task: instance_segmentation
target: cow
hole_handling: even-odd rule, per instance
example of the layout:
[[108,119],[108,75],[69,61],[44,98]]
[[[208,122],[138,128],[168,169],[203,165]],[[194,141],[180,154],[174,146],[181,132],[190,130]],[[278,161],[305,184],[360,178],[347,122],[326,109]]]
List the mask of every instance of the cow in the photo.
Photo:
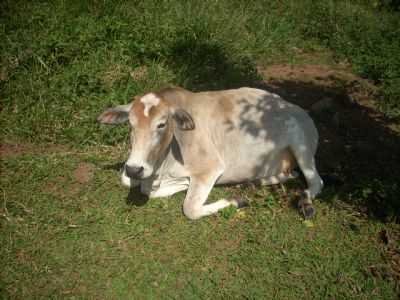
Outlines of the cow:
[[183,213],[190,219],[196,219],[213,214],[224,208],[232,205],[240,209],[248,203],[243,198],[221,199],[212,203],[206,203],[209,193],[215,184],[232,184],[255,181],[268,185],[282,183],[295,176],[294,168],[298,167],[303,174],[307,184],[304,195],[299,201],[298,205],[305,218],[312,218],[315,212],[311,201],[322,190],[323,183],[317,171],[314,158],[318,143],[318,133],[312,120],[304,110],[273,93],[258,89],[248,87],[218,91],[194,92],[178,87],[170,87],[135,97],[131,103],[114,107],[106,110],[97,118],[101,124],[119,124],[129,121],[131,128],[130,139],[131,147],[129,155],[122,172],[122,184],[131,187],[140,184],[140,192],[152,198],[169,196],[181,191],[187,190],[183,205]]

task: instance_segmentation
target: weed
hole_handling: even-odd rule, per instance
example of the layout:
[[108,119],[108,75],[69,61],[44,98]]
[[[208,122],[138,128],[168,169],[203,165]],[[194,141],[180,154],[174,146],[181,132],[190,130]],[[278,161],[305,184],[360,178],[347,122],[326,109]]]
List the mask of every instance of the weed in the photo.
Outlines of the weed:
[[230,206],[228,207],[227,207],[220,211],[220,215],[226,220],[228,220],[234,216],[237,210],[234,206]]
[[265,199],[265,205],[269,208],[270,208],[276,205],[276,201],[275,197],[271,194],[269,194]]

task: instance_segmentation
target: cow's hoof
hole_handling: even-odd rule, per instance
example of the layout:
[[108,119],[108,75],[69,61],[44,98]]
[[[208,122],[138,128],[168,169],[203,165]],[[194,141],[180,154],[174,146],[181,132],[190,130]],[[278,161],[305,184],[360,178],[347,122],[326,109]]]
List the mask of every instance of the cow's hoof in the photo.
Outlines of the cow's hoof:
[[241,208],[248,207],[249,205],[248,201],[246,199],[238,197],[236,197],[232,199],[232,202],[234,202],[236,207],[239,209]]
[[310,203],[305,203],[301,205],[300,204],[299,210],[300,208],[300,211],[303,215],[306,220],[311,219],[315,216],[315,210],[312,204]]

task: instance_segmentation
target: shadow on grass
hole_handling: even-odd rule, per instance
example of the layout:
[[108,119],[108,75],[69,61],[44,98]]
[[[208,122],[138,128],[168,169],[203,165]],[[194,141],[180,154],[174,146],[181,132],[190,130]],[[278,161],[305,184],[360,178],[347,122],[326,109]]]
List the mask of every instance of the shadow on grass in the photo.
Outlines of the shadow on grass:
[[[290,76],[286,79],[265,82],[250,59],[239,56],[234,58],[219,44],[210,40],[185,37],[171,46],[166,63],[179,76],[182,86],[192,91],[215,90],[246,86],[260,88],[280,95],[287,100],[309,110],[313,104],[325,98],[330,98],[333,104],[326,110],[311,114],[319,130],[320,140],[317,155],[317,167],[327,184],[320,198],[333,203],[334,196],[368,213],[370,217],[385,220],[400,220],[400,200],[398,202],[400,170],[400,136],[388,127],[388,121],[380,117],[371,109],[355,104],[343,84],[351,84],[351,82],[338,82],[327,85],[326,82],[331,82],[330,77],[322,78],[315,74],[316,81],[305,81],[300,75],[294,79]],[[258,134],[251,125],[251,120],[246,124],[244,119],[243,127],[254,135]],[[134,189],[128,197],[127,203],[136,203]],[[140,198],[137,202],[142,205],[147,202]],[[264,107],[259,107],[260,111],[265,111]],[[260,161],[260,167],[266,161]]]
[[[136,206],[142,206],[146,204],[149,200],[149,197],[141,193],[140,188],[138,185],[137,187],[133,187],[129,189],[129,192],[126,200],[126,204]],[[112,170],[121,172],[121,171],[125,164],[125,162],[118,162],[116,163],[103,166],[104,171],[105,170]]]
[[194,37],[186,37],[178,41],[170,47],[169,55],[167,61],[168,66],[177,74],[181,80],[183,87],[193,91],[224,89],[239,87],[251,84],[261,79],[255,66],[248,57],[238,57],[234,58],[228,54],[221,44],[210,40],[197,39]]
[[133,206],[143,206],[149,201],[149,197],[148,196],[141,193],[140,188],[141,187],[132,187],[134,188],[130,188],[126,201],[127,204]]
[[[277,80],[269,83],[261,82],[255,86],[271,91],[280,95],[287,100],[300,106],[309,111],[318,129],[320,137],[316,160],[318,169],[326,183],[324,191],[321,195],[322,200],[331,201],[336,196],[341,200],[357,207],[372,217],[385,221],[400,221],[400,202],[398,198],[400,191],[399,179],[400,175],[400,135],[388,127],[389,121],[370,108],[356,104],[345,89],[340,85],[327,86],[299,80]],[[311,110],[312,105],[324,98],[329,98],[332,104],[324,110],[316,112]]]
[[110,170],[121,171],[122,169],[125,164],[124,162],[119,162],[112,164],[108,164],[102,167],[105,170]]

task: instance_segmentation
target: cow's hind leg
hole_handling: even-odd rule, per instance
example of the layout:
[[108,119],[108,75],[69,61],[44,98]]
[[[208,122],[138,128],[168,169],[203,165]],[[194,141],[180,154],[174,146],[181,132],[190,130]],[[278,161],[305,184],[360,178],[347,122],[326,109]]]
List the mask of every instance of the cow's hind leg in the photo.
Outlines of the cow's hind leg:
[[259,182],[262,186],[267,185],[273,185],[281,183],[281,184],[286,182],[286,181],[290,179],[294,179],[298,177],[298,176],[297,172],[293,171],[292,172],[288,174],[284,173],[283,172],[277,175],[265,178],[261,178],[259,181]]
[[298,205],[300,210],[303,214],[306,219],[312,218],[315,214],[315,210],[312,204],[312,201],[315,197],[321,190],[323,186],[323,182],[318,173],[315,164],[314,155],[308,147],[303,144],[296,144],[291,147],[292,152],[296,159],[297,163],[301,170],[305,178],[307,183],[308,189],[305,190],[305,197],[300,199]]
[[215,183],[222,173],[222,171],[219,171],[208,174],[204,174],[196,176],[192,176],[190,182],[189,188],[184,201],[183,208],[183,212],[188,218],[193,220],[196,219],[213,214],[226,207],[233,205],[239,208],[245,206],[246,203],[242,200],[238,199],[226,200],[228,199],[222,199],[215,202],[208,204],[204,204],[207,200],[209,194]]

